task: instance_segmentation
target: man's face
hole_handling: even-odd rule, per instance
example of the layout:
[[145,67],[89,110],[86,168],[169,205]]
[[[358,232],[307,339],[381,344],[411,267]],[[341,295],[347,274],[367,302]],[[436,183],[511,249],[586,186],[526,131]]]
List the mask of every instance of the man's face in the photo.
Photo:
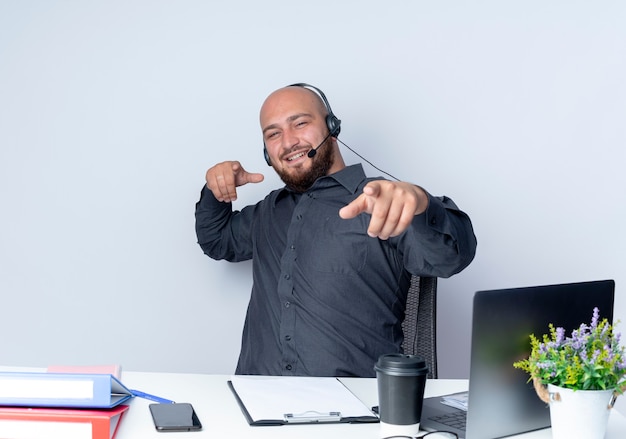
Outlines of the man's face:
[[[328,129],[325,121],[326,109],[315,94],[301,87],[288,87],[274,92],[265,102],[261,110],[261,125],[264,140],[272,165],[285,184],[294,190],[300,192],[307,191],[317,178],[328,174],[334,163],[333,145],[334,139],[329,138],[324,141],[328,134]],[[308,157],[308,152],[317,147],[324,143],[313,158]]]

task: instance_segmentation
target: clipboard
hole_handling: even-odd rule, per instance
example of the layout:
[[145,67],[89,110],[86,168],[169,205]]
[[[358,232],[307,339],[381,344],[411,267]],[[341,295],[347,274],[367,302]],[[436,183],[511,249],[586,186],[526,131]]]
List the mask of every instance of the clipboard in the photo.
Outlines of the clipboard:
[[273,377],[251,376],[233,376],[228,382],[229,387],[233,393],[248,424],[254,426],[296,425],[332,423],[377,423],[380,419],[337,378],[317,377]]

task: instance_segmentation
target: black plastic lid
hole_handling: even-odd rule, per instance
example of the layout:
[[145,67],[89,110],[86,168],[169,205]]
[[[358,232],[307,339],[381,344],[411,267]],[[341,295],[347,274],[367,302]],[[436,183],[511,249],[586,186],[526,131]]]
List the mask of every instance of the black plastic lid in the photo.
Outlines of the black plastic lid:
[[397,353],[399,354],[386,354],[380,356],[374,368],[376,372],[380,372],[389,375],[405,376],[422,375],[426,375],[429,370],[425,360],[417,356]]

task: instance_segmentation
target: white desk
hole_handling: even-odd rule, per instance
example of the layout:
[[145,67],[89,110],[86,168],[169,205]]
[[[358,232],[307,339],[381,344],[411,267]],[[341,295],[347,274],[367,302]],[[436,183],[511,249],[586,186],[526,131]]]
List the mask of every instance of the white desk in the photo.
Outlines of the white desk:
[[[296,439],[379,439],[379,424],[326,424],[260,427],[252,427],[248,425],[227,383],[230,375],[183,374],[138,372],[123,371],[122,382],[129,388],[139,390],[179,402],[188,402],[192,403],[203,425],[203,430],[198,432],[158,433],[154,427],[148,407],[151,401],[139,398],[133,398],[120,426],[116,439],[186,439],[190,438],[279,439],[283,438]],[[378,405],[376,379],[360,378],[341,379],[352,392],[368,406]],[[428,380],[425,397],[434,396],[466,390],[468,384],[467,380]],[[622,439],[626,430],[626,417],[612,409],[605,439]],[[550,428],[515,436],[520,439],[551,439]],[[38,368],[0,366],[0,370],[13,371],[44,371]]]
[[[160,373],[130,372],[124,371],[122,380],[127,387],[140,390],[179,402],[188,402],[192,403],[204,427],[201,432],[159,433],[154,428],[148,407],[151,401],[136,398],[130,403],[131,407],[122,423],[116,439],[151,439],[223,438],[252,439],[258,438],[277,439],[285,438],[294,439],[379,439],[379,424],[324,424],[265,427],[252,427],[248,425],[227,383],[229,376],[225,375],[180,374]],[[377,405],[377,391],[375,379],[351,378],[342,380],[361,400],[369,406]],[[461,391],[467,389],[467,380],[429,380],[426,389],[426,397]],[[611,414],[606,439],[622,439],[626,430],[626,418],[614,409]],[[552,437],[549,428],[538,431],[516,436],[525,439],[548,439]]]

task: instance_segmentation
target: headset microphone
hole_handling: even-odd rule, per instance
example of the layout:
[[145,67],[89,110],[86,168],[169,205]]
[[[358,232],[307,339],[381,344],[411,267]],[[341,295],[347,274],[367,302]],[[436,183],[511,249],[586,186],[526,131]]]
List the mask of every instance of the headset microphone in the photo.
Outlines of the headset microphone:
[[326,142],[330,136],[331,136],[332,132],[329,132],[329,133],[323,140],[316,148],[310,150],[307,155],[310,159],[311,158],[315,157],[316,154],[318,149],[322,147]]

